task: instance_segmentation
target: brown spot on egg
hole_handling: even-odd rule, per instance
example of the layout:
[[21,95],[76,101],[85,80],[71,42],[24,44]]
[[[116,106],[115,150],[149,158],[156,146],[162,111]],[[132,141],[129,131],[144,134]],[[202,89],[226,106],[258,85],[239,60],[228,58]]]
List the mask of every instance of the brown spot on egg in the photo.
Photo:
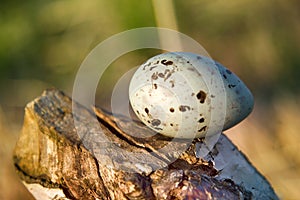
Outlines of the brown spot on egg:
[[202,128],[197,131],[199,132],[206,131],[207,127],[208,126],[206,126],[202,127]]
[[154,89],[158,89],[156,88],[158,87],[156,83],[153,84]]
[[164,72],[164,74],[170,73],[170,69],[166,69]]
[[200,123],[202,123],[206,120],[204,118],[200,118],[198,121]]
[[169,73],[168,72],[164,78],[164,82],[165,81],[173,74],[170,72]]
[[196,95],[198,100],[200,100],[200,103],[204,103],[207,95],[204,91],[200,90],[197,94],[198,95]]
[[165,75],[162,73],[158,73],[158,75],[160,78],[164,78]]
[[164,59],[164,60],[161,61],[162,64],[168,66],[168,65],[172,65],[173,63],[173,61],[168,61]]
[[156,72],[152,74],[151,79],[153,80],[157,80],[158,79],[158,75],[157,74],[159,73]]
[[172,89],[175,85],[175,81],[173,80],[168,81],[171,83],[171,84]]
[[187,111],[191,109],[190,106],[182,105],[179,106],[179,111],[183,112]]
[[147,63],[145,63],[143,67],[143,70],[146,70],[146,66],[147,67],[151,65],[151,62]]
[[149,110],[150,109],[146,108],[145,109],[146,114],[149,114]]
[[226,69],[226,73],[228,74],[232,74],[232,72],[230,70]]
[[169,110],[171,110],[169,111],[173,113],[175,110],[172,106]]
[[158,119],[154,119],[151,121],[151,125],[154,126],[159,126],[161,123],[162,122]]
[[233,88],[237,86],[234,84],[229,84],[228,86],[229,88]]
[[152,66],[152,68],[151,66],[149,70],[152,71],[152,69],[154,69],[158,66]]

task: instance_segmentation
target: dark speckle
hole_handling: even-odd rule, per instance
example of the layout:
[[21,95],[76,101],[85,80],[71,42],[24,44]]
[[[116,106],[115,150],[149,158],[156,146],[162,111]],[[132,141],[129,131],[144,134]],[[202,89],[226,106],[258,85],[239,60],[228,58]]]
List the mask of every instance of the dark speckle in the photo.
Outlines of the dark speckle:
[[164,74],[170,73],[170,69],[166,69],[164,72]]
[[167,66],[170,65],[174,64],[173,63],[173,61],[162,60],[161,63]]
[[165,75],[162,73],[158,73],[158,75],[160,78],[164,78]]
[[143,70],[147,69],[145,68],[149,66],[152,64],[150,61],[149,63],[145,63],[143,69]]
[[153,81],[154,80],[157,80],[158,78],[157,72],[153,73],[151,77]]
[[175,110],[172,106],[169,110],[171,110],[169,111],[173,113]]
[[227,77],[224,73],[223,76],[226,80],[227,78]]
[[206,120],[204,118],[200,118],[198,121],[200,123],[202,123]]
[[190,106],[182,105],[179,106],[179,111],[183,112],[187,111],[191,109]]
[[199,132],[206,131],[207,127],[208,126],[206,126],[202,127],[202,128],[197,131]]
[[168,81],[171,83],[171,84],[172,89],[175,85],[175,81],[173,80]]
[[233,88],[237,86],[233,84],[229,84],[228,87],[231,88]]
[[232,72],[230,70],[226,69],[226,73],[228,74],[232,74]]
[[149,114],[149,110],[150,109],[146,108],[145,109],[146,114]]
[[200,90],[197,94],[196,96],[198,97],[196,98],[200,100],[200,103],[204,103],[207,95],[204,91]]
[[150,71],[158,66],[151,66],[153,67],[150,67],[149,71],[150,69]]
[[164,81],[165,81],[173,74],[171,73],[167,73],[165,79],[164,77]]
[[159,126],[161,123],[162,122],[158,119],[154,119],[151,121],[151,125],[154,126]]
[[157,90],[157,86],[158,87],[156,83],[153,84],[155,90],[156,88]]

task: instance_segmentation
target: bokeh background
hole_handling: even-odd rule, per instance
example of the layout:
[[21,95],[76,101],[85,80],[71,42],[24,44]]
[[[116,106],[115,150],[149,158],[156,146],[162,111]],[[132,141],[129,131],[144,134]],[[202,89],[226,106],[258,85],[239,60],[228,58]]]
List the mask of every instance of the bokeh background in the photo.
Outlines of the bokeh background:
[[[262,1],[242,0],[219,0],[211,1],[197,0],[175,1],[165,0],[144,0],[118,1],[90,0],[86,1],[74,0],[14,1],[2,0],[0,7],[0,152],[0,199],[34,199],[17,179],[12,162],[12,152],[22,126],[25,104],[40,95],[45,88],[56,87],[71,95],[74,78],[81,63],[87,55],[98,43],[119,32],[138,27],[157,26],[175,29],[193,38],[203,45],[213,58],[229,68],[241,78],[252,91],[256,101],[253,113],[244,122],[225,132],[257,168],[270,181],[278,195],[283,199],[299,199],[300,195],[300,132],[300,86],[300,0],[266,0]],[[116,80],[131,68],[140,64],[161,51],[150,49],[131,52],[119,58],[107,69],[99,84],[96,102],[100,106],[109,108],[110,94]]]

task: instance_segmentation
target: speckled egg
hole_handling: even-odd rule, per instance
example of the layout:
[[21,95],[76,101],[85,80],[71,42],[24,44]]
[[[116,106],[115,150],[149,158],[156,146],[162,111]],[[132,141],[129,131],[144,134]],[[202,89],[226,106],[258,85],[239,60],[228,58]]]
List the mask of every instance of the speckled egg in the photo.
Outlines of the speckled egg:
[[222,124],[221,130],[225,130],[235,125],[244,119],[252,111],[253,105],[253,97],[250,91],[245,85],[237,76],[220,64],[209,58],[196,54],[184,52],[169,52],[152,57],[137,69],[132,78],[129,87],[129,99],[133,110],[140,120],[149,127],[157,132],[166,136],[180,138],[187,138],[204,137],[210,128],[213,134],[220,133],[220,129],[216,128],[215,123]]

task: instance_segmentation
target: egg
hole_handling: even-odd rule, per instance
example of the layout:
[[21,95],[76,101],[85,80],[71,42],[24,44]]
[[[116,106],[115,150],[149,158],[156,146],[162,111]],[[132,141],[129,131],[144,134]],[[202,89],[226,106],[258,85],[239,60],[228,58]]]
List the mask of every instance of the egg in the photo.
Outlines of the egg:
[[251,92],[237,76],[219,63],[207,57],[187,52],[168,52],[152,57],[140,66],[138,68],[132,77],[129,86],[129,99],[132,109],[140,120],[151,129],[165,136],[179,138],[194,138],[205,137],[208,132],[213,135],[234,126],[248,116],[252,112],[254,101]]

